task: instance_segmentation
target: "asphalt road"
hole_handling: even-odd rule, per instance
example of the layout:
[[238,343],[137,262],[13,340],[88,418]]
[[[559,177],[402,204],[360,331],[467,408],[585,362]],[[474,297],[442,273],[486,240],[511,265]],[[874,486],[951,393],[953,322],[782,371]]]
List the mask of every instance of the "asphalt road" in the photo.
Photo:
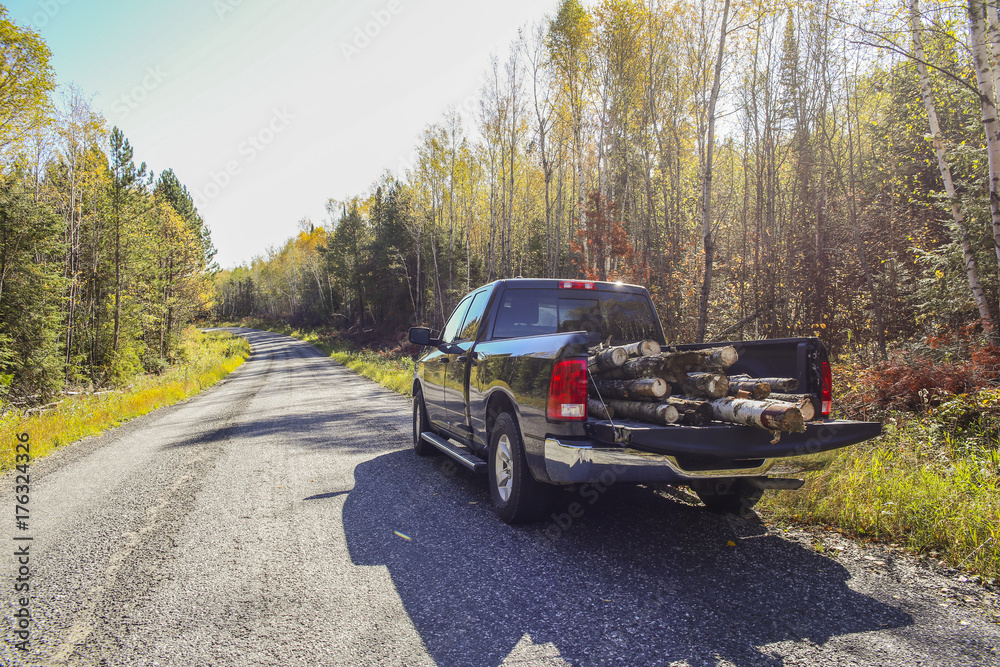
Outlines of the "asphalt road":
[[[245,365],[218,386],[182,404],[158,411],[34,463],[31,472],[31,652],[15,651],[9,624],[0,659],[11,665],[586,665],[1000,665],[996,596],[953,574],[927,568],[898,553],[828,536],[770,528],[759,521],[716,516],[679,499],[645,487],[611,488],[592,505],[567,491],[552,521],[518,529],[502,524],[491,511],[485,481],[441,459],[417,459],[410,450],[410,403],[330,361],[309,345],[283,336],[246,330],[255,352]],[[3,557],[8,623],[14,611],[15,558]],[[3,494],[13,516],[14,475],[2,476]],[[585,505],[582,517],[560,516],[575,499]],[[16,551],[12,527],[4,554]]]

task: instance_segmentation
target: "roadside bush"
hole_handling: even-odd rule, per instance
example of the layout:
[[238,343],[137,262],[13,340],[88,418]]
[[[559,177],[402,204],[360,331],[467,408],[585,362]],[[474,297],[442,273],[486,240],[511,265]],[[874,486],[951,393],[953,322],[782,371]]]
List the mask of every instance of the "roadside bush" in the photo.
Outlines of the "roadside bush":
[[894,351],[888,361],[869,366],[850,361],[835,365],[835,385],[839,391],[837,407],[848,418],[865,419],[880,418],[893,411],[925,412],[948,401],[954,396],[973,393],[1000,385],[1000,347],[978,344],[969,333],[959,332],[930,337],[919,343]]

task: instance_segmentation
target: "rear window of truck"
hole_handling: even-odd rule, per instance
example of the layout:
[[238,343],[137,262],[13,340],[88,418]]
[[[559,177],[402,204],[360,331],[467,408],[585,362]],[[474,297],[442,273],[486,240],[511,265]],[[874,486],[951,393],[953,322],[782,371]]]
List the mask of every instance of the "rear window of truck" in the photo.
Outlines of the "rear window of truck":
[[663,338],[657,320],[645,295],[620,292],[591,292],[584,294],[578,291],[561,290],[513,289],[505,292],[497,315],[493,338],[510,338],[566,332],[587,331],[592,344],[611,338],[613,343],[629,342],[650,339],[662,342]]

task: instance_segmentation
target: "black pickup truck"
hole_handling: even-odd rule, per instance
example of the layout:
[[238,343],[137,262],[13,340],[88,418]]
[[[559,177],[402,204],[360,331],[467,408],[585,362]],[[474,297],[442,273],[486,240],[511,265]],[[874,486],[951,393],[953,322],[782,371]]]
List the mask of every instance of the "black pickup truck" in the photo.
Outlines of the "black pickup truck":
[[[881,424],[828,419],[832,402],[831,372],[825,347],[816,337],[711,344],[735,346],[740,360],[728,372],[759,377],[797,378],[801,392],[814,394],[821,409],[803,433],[784,434],[776,442],[768,430],[716,422],[704,426],[658,425],[626,420],[587,417],[587,354],[590,346],[609,339],[613,345],[651,339],[665,346],[663,331],[648,292],[643,287],[607,282],[521,278],[495,281],[472,292],[461,301],[437,339],[428,328],[410,328],[409,341],[430,348],[417,360],[413,388],[413,446],[418,456],[442,452],[473,471],[488,473],[492,500],[501,519],[511,524],[541,519],[547,512],[549,491],[556,485],[666,482],[690,486],[710,510],[747,513],[765,489],[797,489],[804,483],[798,479],[770,477],[766,474],[778,459],[835,449],[874,438],[881,433]],[[677,350],[711,346],[678,345]]]

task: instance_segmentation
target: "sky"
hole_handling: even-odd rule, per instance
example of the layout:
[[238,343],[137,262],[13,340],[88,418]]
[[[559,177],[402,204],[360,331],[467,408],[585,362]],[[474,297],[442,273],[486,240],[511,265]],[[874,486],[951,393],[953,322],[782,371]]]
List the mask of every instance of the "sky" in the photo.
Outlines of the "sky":
[[492,55],[505,56],[520,27],[542,20],[556,10],[557,0],[366,0],[351,2],[344,0],[185,0],[141,2],[98,2],[94,0],[20,0],[4,4],[15,24],[36,28],[49,46],[58,84],[77,86],[112,126],[119,126],[135,150],[135,156],[157,174],[170,167],[188,188],[211,231],[223,269],[247,262],[294,235],[305,217],[317,226],[327,223],[326,202],[364,194],[388,168],[400,176],[427,125],[440,121],[450,106],[462,111],[467,129],[474,121],[478,95]]

